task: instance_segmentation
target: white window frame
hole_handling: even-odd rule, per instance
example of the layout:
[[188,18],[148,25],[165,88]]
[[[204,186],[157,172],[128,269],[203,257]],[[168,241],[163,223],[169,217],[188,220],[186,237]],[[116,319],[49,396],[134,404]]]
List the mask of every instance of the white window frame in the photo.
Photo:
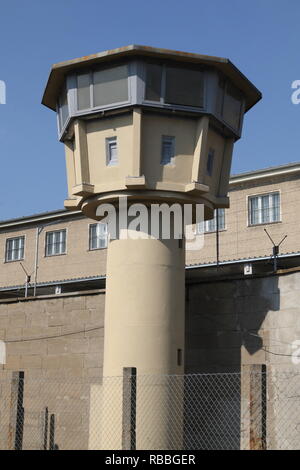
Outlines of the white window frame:
[[[23,236],[11,237],[6,239],[5,250],[5,263],[7,263],[24,260],[25,256],[25,235],[21,235]],[[22,240],[23,240],[23,252],[21,257],[18,256],[17,258],[13,259],[8,259],[8,244],[11,240],[12,241],[14,242]],[[15,251],[19,252],[20,251],[20,247],[16,248],[14,248],[10,251]]]
[[[108,244],[108,225],[107,223],[103,223],[99,222],[97,223],[89,224],[89,229],[88,227],[89,233],[88,231],[89,241],[89,251],[92,251],[106,249]],[[91,244],[92,239],[91,234],[92,228],[96,226],[98,228],[99,225],[106,226],[105,235],[104,233],[105,236],[106,237],[101,239],[104,240],[104,246],[102,246],[92,247]],[[97,245],[99,244],[98,241],[99,240],[101,240],[100,235],[99,237],[97,236]]]
[[[275,191],[267,192],[258,194],[248,195],[247,198],[247,226],[250,227],[270,224],[279,223],[281,222],[281,193],[280,189]],[[278,194],[279,198],[279,211],[278,220],[262,221],[262,207],[261,205],[263,196],[269,196],[269,207],[270,215],[274,207],[272,195]],[[255,199],[253,198],[258,198],[258,207],[259,221],[255,223],[251,223],[251,199]],[[273,214],[274,216],[274,211]]]
[[[112,136],[114,137],[110,137],[106,138],[105,143],[106,141],[106,165],[109,166],[117,166],[119,162],[118,155],[118,141],[117,136]],[[112,159],[112,146],[115,145],[116,149],[116,160]]]
[[[175,156],[175,136],[163,135],[161,138],[161,152],[160,163],[162,166],[166,166],[174,164]],[[163,153],[164,147],[164,143],[172,144],[170,145],[171,149],[171,153],[172,155],[169,161],[166,162],[164,159],[164,155]]]
[[[54,230],[46,232],[45,235],[45,257],[49,257],[56,256],[65,255],[67,252],[67,229],[57,229],[59,230]],[[58,253],[48,253],[47,250],[48,245],[47,240],[49,235],[55,233],[62,233],[64,232],[65,234],[65,250]],[[62,245],[63,241],[59,241],[59,244]],[[51,246],[55,246],[56,241],[55,243]]]

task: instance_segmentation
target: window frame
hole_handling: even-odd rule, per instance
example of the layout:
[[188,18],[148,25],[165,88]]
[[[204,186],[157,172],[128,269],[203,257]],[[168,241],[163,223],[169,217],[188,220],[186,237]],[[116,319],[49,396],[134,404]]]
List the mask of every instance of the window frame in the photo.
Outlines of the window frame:
[[[18,235],[20,236],[6,238],[5,243],[5,250],[4,259],[4,263],[9,263],[14,262],[21,261],[25,259],[25,249],[26,239],[26,235]],[[7,252],[8,254],[7,246],[9,241],[11,240],[15,240],[16,239],[22,239],[24,240],[23,245],[23,255],[21,258],[9,260],[7,258]]]
[[[94,251],[107,249],[108,245],[108,235],[109,237],[108,230],[108,223],[96,222],[94,223],[90,223],[88,226],[88,251]],[[92,227],[99,225],[101,225],[99,224],[106,225],[106,238],[105,245],[104,247],[92,248],[91,247],[91,231]]]
[[[121,106],[130,104],[132,101],[132,69],[133,65],[132,62],[115,63],[108,67],[98,67],[86,69],[85,73],[89,75],[90,79],[90,108],[86,108],[81,110],[78,109],[78,83],[77,79],[78,75],[82,75],[83,73],[79,71],[76,74],[72,75],[74,81],[74,85],[75,91],[73,98],[74,102],[74,116],[95,113],[101,110],[109,109],[113,109]],[[94,101],[94,72],[100,71],[106,69],[113,69],[114,67],[123,66],[121,65],[127,66],[127,70],[128,74],[127,79],[127,85],[128,99],[124,101],[114,102],[104,105],[95,106]]]
[[[166,71],[167,67],[175,67],[180,68],[178,64],[174,63],[162,63],[147,61],[143,61],[143,68],[142,77],[144,84],[144,88],[142,96],[142,104],[150,105],[154,107],[164,108],[168,109],[189,110],[198,112],[206,109],[206,69],[200,66],[198,67],[190,67],[191,70],[198,71],[202,73],[203,80],[202,81],[202,106],[193,106],[177,104],[173,104],[165,102],[166,90]],[[153,63],[156,65],[161,65],[162,69],[162,77],[161,84],[160,101],[146,100],[147,76],[147,64],[151,64]]]
[[[44,252],[44,257],[49,257],[66,255],[67,253],[67,228],[62,228],[64,229],[60,229],[48,231],[45,234],[44,243],[45,241]],[[65,251],[61,253],[59,253],[47,254],[47,238],[50,233],[56,233],[59,232],[65,232]]]
[[[281,191],[279,188],[278,190],[268,191],[262,193],[256,194],[251,194],[247,195],[247,227],[258,227],[258,226],[274,224],[283,222],[282,221],[281,202]],[[251,215],[250,204],[251,199],[258,198],[260,198],[260,202],[263,196],[267,196],[268,194],[269,198],[272,194],[278,194],[279,196],[279,216],[278,220],[276,220],[265,222],[251,223]],[[262,210],[260,206],[260,212],[258,213],[262,214]]]
[[94,107],[93,78],[93,72],[101,69],[101,67],[91,67],[84,70],[84,72],[90,76],[90,103],[92,107],[80,110],[78,108],[78,98],[77,94],[78,88],[77,76],[83,74],[83,70],[77,69],[79,70],[77,72],[69,74],[66,78],[66,84],[68,103],[68,118],[63,127],[61,127],[60,110],[60,94],[56,108],[57,115],[58,135],[60,140],[64,136],[72,118],[87,115],[96,114],[100,111],[122,107],[126,107],[130,104],[134,104],[133,99],[136,94],[136,79],[135,74],[137,74],[137,65],[136,61],[127,61],[125,62],[116,62],[111,64],[110,68],[121,65],[126,65],[128,74],[127,78],[128,92],[128,100],[120,102],[116,102],[105,105]]
[[[118,166],[119,162],[118,147],[118,140],[117,136],[113,136],[111,137],[107,137],[105,138],[106,156],[106,166],[111,167],[113,167]],[[115,161],[110,158],[111,154],[111,146],[115,141],[117,157],[115,164],[111,162]]]
[[[224,89],[221,98],[221,110],[218,109],[218,102],[219,96],[216,97],[216,101],[215,108],[214,112],[218,119],[227,127],[231,129],[234,134],[238,134],[240,137],[243,124],[243,120],[245,112],[245,99],[243,96],[243,94],[238,87],[237,87],[228,80],[228,78],[220,74],[218,76],[218,88],[220,81],[224,81]],[[242,97],[240,110],[239,123],[239,127],[236,129],[229,123],[225,120],[223,116],[224,110],[225,97],[227,88],[228,85],[234,87],[240,93]]]

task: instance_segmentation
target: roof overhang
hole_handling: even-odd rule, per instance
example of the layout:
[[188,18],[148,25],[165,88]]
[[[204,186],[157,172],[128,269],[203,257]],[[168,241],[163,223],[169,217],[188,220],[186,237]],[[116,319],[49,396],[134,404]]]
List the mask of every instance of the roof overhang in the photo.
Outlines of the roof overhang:
[[51,69],[43,97],[42,104],[51,109],[56,110],[57,97],[64,82],[66,75],[74,70],[77,70],[81,68],[133,56],[138,57],[150,57],[160,59],[171,60],[212,66],[221,72],[233,81],[236,86],[244,93],[246,100],[246,112],[262,98],[261,93],[239,70],[229,59],[198,54],[138,45],[130,45],[123,47],[105,51],[87,56],[54,64]]
[[242,173],[234,175],[231,175],[230,180],[230,186],[232,187],[238,185],[255,182],[267,179],[278,177],[292,176],[300,173],[300,165],[297,161],[293,163],[291,163],[274,167],[260,169],[258,170]]

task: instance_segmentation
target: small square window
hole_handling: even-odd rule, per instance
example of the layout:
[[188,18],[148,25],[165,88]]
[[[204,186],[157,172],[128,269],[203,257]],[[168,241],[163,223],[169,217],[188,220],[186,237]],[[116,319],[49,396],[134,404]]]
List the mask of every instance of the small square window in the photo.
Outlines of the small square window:
[[161,159],[161,163],[162,165],[166,165],[172,163],[172,161],[175,155],[175,137],[169,136],[163,136],[162,138]]
[[95,224],[91,224],[89,230],[89,249],[91,250],[102,249],[107,247],[108,233],[108,227],[106,223],[97,223]]
[[109,166],[113,166],[118,164],[117,137],[113,137],[111,138],[107,138],[106,141],[106,153],[107,165]]
[[66,250],[66,230],[64,229],[65,230],[60,230],[49,232],[46,233],[46,240],[45,255],[48,256],[53,256],[63,254],[65,254]]
[[22,236],[21,237],[17,237],[11,238],[6,240],[6,246],[5,261],[7,262],[21,260],[24,258],[24,252],[25,238],[26,237]]
[[209,149],[207,160],[207,170],[206,168],[207,175],[212,176],[213,172],[214,160],[214,156],[215,152],[214,149]]

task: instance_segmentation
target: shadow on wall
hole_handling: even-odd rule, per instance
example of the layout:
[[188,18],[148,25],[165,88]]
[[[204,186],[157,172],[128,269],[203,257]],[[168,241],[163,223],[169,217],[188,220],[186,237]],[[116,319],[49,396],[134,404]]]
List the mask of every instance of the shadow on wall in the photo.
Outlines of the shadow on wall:
[[270,312],[280,310],[280,292],[278,286],[278,278],[274,276],[261,278],[204,283],[187,286],[186,319],[186,350],[185,373],[240,372],[241,363],[264,363],[265,355],[263,348],[263,337],[260,331],[266,317]]
[[[185,374],[210,374],[203,377],[195,389],[192,399],[186,396],[185,410],[187,423],[194,422],[193,433],[185,432],[200,448],[210,449],[219,448],[239,449],[241,436],[241,378],[240,374],[242,365],[257,364],[264,364],[266,359],[264,331],[260,331],[266,318],[271,312],[280,310],[280,294],[277,275],[262,278],[224,281],[194,284],[187,287],[186,320],[186,341]],[[189,441],[188,446],[193,443]]]

